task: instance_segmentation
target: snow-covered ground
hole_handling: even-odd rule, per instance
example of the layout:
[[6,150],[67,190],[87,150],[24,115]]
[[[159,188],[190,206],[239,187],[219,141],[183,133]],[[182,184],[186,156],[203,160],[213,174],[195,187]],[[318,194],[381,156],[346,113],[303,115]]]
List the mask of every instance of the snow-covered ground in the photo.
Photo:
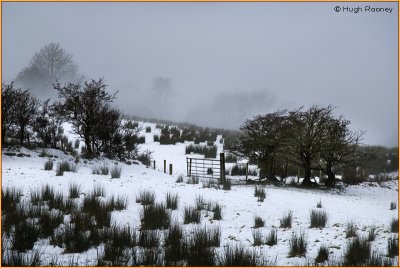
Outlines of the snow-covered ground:
[[[143,133],[146,137],[146,144],[140,145],[140,151],[150,150],[157,166],[156,170],[141,165],[118,163],[122,168],[121,179],[111,179],[109,175],[92,175],[92,168],[104,163],[114,165],[115,161],[106,159],[85,161],[81,159],[76,173],[66,171],[63,176],[56,176],[55,171],[44,171],[45,158],[38,157],[42,150],[31,151],[23,148],[19,151],[31,157],[21,157],[5,155],[6,149],[2,152],[2,187],[17,187],[23,190],[24,198],[29,198],[30,192],[46,184],[50,184],[67,195],[68,187],[71,183],[80,184],[82,192],[88,193],[97,185],[103,185],[107,195],[125,195],[128,199],[127,210],[112,212],[112,220],[121,224],[128,224],[136,228],[140,228],[140,214],[142,206],[135,202],[136,195],[143,189],[156,191],[156,201],[165,201],[165,197],[168,192],[179,194],[179,207],[171,216],[183,224],[183,211],[185,206],[194,205],[196,196],[201,195],[207,200],[215,201],[222,206],[222,220],[214,221],[203,212],[200,226],[221,226],[221,246],[237,243],[254,248],[252,235],[255,215],[265,220],[265,226],[260,229],[265,234],[274,227],[278,230],[278,244],[271,247],[266,245],[257,247],[259,254],[276,261],[276,265],[304,265],[316,257],[318,248],[322,245],[328,246],[332,258],[341,258],[349,239],[344,237],[346,224],[351,221],[357,225],[359,234],[367,235],[368,231],[374,226],[377,232],[377,238],[372,243],[372,249],[380,254],[385,255],[387,251],[387,240],[391,235],[389,228],[390,220],[398,217],[398,180],[378,184],[370,183],[347,187],[342,190],[311,190],[287,187],[266,186],[266,199],[259,203],[254,195],[254,186],[246,185],[235,185],[228,191],[202,187],[201,183],[196,185],[175,182],[179,174],[186,174],[186,165],[185,144],[163,145],[153,141],[153,135],[158,134],[154,124],[144,123],[144,127],[152,126],[152,133]],[[308,243],[306,257],[288,258],[289,240],[293,233],[305,232]],[[328,214],[328,223],[324,229],[310,228],[309,214],[320,200],[323,208]],[[56,255],[67,264],[72,254],[61,254],[63,249],[49,245],[49,240],[43,239],[34,244],[43,253],[41,257],[46,258]],[[80,265],[91,265],[96,263],[97,249],[91,249],[87,252],[73,255]],[[279,228],[281,217],[291,209],[294,217],[292,228],[288,229]],[[74,161],[72,157],[57,150],[47,149],[48,154],[57,155],[55,165],[63,159]],[[173,164],[174,174],[170,176],[162,172],[164,159]],[[395,201],[397,205],[395,210],[389,210],[389,204]],[[219,152],[223,149],[217,142]],[[71,141],[76,139],[69,133]],[[184,228],[189,228],[194,224],[188,224]]]

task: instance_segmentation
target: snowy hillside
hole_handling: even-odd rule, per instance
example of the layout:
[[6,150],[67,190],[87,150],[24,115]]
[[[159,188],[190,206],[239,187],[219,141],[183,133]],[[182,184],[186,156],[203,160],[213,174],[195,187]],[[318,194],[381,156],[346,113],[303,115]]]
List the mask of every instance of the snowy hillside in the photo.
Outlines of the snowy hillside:
[[[210,228],[220,228],[221,234],[220,247],[214,247],[216,255],[222,256],[227,246],[240,245],[255,252],[258,258],[264,259],[266,264],[284,266],[293,266],[313,264],[319,249],[323,245],[328,248],[330,261],[341,261],[348,245],[353,238],[346,238],[346,230],[351,222],[356,226],[356,232],[360,237],[366,236],[375,227],[376,238],[370,242],[372,251],[384,257],[388,254],[388,240],[395,235],[390,229],[391,219],[398,219],[398,179],[382,183],[365,183],[360,185],[347,187],[341,190],[312,190],[288,187],[265,186],[265,199],[261,203],[254,195],[254,185],[233,185],[231,190],[204,188],[201,181],[197,184],[187,184],[185,144],[179,143],[175,145],[161,145],[153,140],[153,136],[160,133],[153,123],[144,123],[142,127],[151,126],[151,133],[142,132],[147,142],[139,146],[140,153],[146,150],[152,151],[152,157],[156,162],[156,169],[148,168],[140,163],[130,165],[106,159],[96,160],[78,160],[76,172],[66,172],[61,176],[56,176],[55,168],[63,159],[73,163],[74,157],[53,149],[46,149],[47,157],[39,157],[43,150],[13,149],[2,149],[2,189],[13,187],[21,190],[23,195],[20,202],[30,200],[33,193],[46,185],[54,186],[55,193],[61,191],[66,199],[70,185],[75,184],[80,186],[80,194],[77,203],[82,203],[85,197],[95,188],[101,186],[105,191],[104,201],[111,196],[127,197],[126,209],[111,212],[111,221],[121,226],[128,225],[139,233],[143,207],[136,199],[143,190],[155,191],[156,203],[165,202],[167,193],[178,195],[178,208],[171,211],[171,219],[183,226],[184,235],[189,235],[196,226]],[[96,265],[98,259],[104,252],[106,244],[102,243],[97,247],[92,247],[81,253],[66,253],[64,249],[58,246],[51,245],[49,238],[42,238],[34,244],[34,250],[40,251],[40,261],[45,265],[56,259],[58,265]],[[201,195],[206,205],[210,200],[212,205],[219,204],[222,209],[222,220],[213,220],[213,213],[205,208],[201,211],[201,223],[184,224],[185,207],[196,205],[196,201]],[[288,257],[290,252],[290,241],[293,234],[304,234],[307,242],[306,253],[302,256]],[[324,228],[310,228],[310,211],[315,209],[326,211],[328,219]],[[93,169],[104,164],[111,168],[116,165],[122,168],[120,178],[111,179],[110,175],[93,175]],[[254,246],[254,235],[258,230],[264,240],[271,230],[277,230],[277,244],[270,246],[265,244]],[[292,228],[281,228],[281,219],[290,210],[293,215]],[[163,160],[173,164],[173,176],[163,173]],[[49,158],[54,160],[54,170],[44,170],[44,163]],[[256,215],[265,221],[265,227],[254,228]],[[222,145],[218,142],[221,137],[217,137],[216,143],[218,152],[222,152]],[[77,138],[66,128],[65,132],[73,141]],[[396,208],[390,209],[390,202],[395,202]],[[71,219],[65,214],[64,225]],[[183,174],[183,182],[175,182]],[[390,260],[398,264],[398,256]],[[322,208],[316,208],[320,201]],[[161,246],[163,239],[165,235],[161,235]],[[3,243],[8,240],[3,236]],[[27,250],[28,255],[33,250]]]

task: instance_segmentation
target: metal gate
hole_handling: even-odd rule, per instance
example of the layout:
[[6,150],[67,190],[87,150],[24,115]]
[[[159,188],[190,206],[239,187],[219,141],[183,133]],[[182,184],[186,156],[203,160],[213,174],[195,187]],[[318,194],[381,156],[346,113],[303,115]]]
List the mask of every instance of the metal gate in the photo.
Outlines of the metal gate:
[[199,158],[187,158],[187,176],[193,176],[197,177],[202,178],[221,179],[221,161],[217,159]]

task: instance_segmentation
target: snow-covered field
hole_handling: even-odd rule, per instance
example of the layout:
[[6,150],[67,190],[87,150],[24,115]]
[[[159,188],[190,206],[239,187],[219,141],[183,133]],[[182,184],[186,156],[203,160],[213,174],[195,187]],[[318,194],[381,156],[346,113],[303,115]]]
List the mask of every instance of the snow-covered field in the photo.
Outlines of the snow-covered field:
[[[155,191],[157,201],[164,201],[167,192],[179,194],[179,209],[172,212],[172,217],[183,224],[183,207],[195,205],[195,198],[199,195],[222,206],[222,220],[216,221],[203,211],[200,226],[219,226],[221,230],[221,247],[231,244],[238,243],[250,248],[256,248],[259,255],[274,261],[276,265],[305,265],[313,262],[321,245],[326,245],[329,249],[331,258],[341,258],[350,238],[345,237],[346,224],[351,221],[356,224],[360,235],[367,235],[372,226],[376,228],[377,238],[372,242],[372,250],[382,255],[387,254],[387,240],[391,237],[390,222],[393,218],[398,218],[398,180],[381,183],[367,183],[355,186],[349,186],[341,190],[312,190],[289,187],[266,186],[266,199],[259,203],[254,195],[254,185],[234,185],[230,191],[211,188],[203,188],[201,183],[197,184],[175,183],[180,174],[186,174],[186,165],[185,144],[163,145],[153,141],[153,135],[160,131],[154,128],[155,124],[145,123],[144,127],[148,125],[152,127],[152,133],[143,133],[146,137],[146,144],[139,145],[140,151],[150,150],[156,163],[156,170],[141,165],[118,163],[122,168],[121,179],[111,179],[109,175],[92,175],[92,168],[104,163],[114,165],[115,161],[105,159],[85,161],[81,159],[76,173],[66,171],[63,176],[56,176],[55,171],[44,171],[45,158],[39,157],[40,149],[35,151],[22,148],[20,152],[31,155],[29,157],[5,156],[6,148],[2,154],[2,187],[15,187],[23,190],[24,198],[30,198],[30,192],[46,184],[50,184],[67,195],[69,184],[74,183],[81,185],[81,192],[88,193],[97,185],[102,185],[106,191],[106,195],[125,195],[128,199],[127,210],[112,212],[112,220],[122,225],[127,224],[135,228],[140,228],[140,213],[143,207],[135,201],[137,194],[143,189]],[[265,234],[277,227],[278,244],[272,246],[265,245],[253,247],[254,216],[259,216],[265,220],[265,226],[259,229]],[[293,233],[305,233],[308,242],[306,257],[288,258],[289,240]],[[35,243],[35,248],[40,250],[42,259],[49,259],[55,255],[67,265],[73,254],[63,254],[63,249],[50,245],[48,239],[43,239]],[[328,213],[328,222],[324,229],[310,228],[309,214],[321,200],[323,210]],[[95,265],[98,252],[102,250],[101,246],[97,249],[93,248],[86,252],[73,255],[78,265]],[[292,228],[279,228],[282,215],[290,210],[294,213]],[[57,150],[47,149],[48,154],[57,155],[55,165],[64,158],[73,161],[73,157]],[[172,176],[162,173],[164,159],[173,164],[174,171]],[[389,210],[390,202],[397,202],[396,210]],[[195,224],[188,224],[183,227],[188,230]],[[222,151],[222,146],[217,142],[218,152]],[[70,134],[70,142],[77,138]]]

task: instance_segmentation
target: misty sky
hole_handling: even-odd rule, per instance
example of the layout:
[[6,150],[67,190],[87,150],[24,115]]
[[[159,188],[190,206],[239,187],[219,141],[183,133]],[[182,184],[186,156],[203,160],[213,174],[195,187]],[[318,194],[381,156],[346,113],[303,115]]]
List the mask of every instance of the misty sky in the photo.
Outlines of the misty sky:
[[[11,82],[23,68],[27,67],[34,53],[50,42],[57,42],[71,54],[81,73],[87,78],[105,78],[110,93],[120,90],[115,105],[126,114],[193,122],[204,126],[238,128],[246,118],[280,109],[303,106],[332,104],[337,107],[336,114],[343,115],[352,122],[351,128],[367,130],[363,143],[397,146],[398,128],[398,3],[170,3],[3,3],[2,7],[2,81]],[[157,77],[166,77],[172,80],[172,92],[165,98],[157,98],[152,89],[152,80]],[[364,7],[393,7],[392,13],[346,13],[333,11],[335,6]]]

